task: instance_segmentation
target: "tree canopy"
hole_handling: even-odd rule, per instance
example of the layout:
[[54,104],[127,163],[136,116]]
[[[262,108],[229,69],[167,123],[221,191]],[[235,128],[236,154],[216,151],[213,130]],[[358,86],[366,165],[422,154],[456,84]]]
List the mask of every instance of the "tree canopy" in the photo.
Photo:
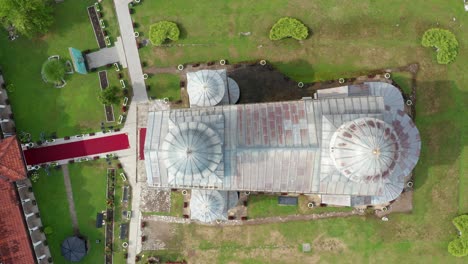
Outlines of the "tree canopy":
[[168,21],[160,21],[150,26],[149,37],[150,40],[153,45],[159,45],[163,44],[166,40],[167,39],[174,41],[175,41],[179,39],[180,31],[176,23]]
[[273,26],[270,31],[269,38],[272,40],[278,40],[291,37],[297,40],[303,40],[307,38],[309,33],[308,27],[306,26],[300,21],[294,18],[288,17],[283,17],[276,22]]
[[437,55],[437,62],[440,64],[447,64],[455,60],[458,53],[458,42],[454,34],[448,30],[437,28],[428,29],[424,34],[422,38],[422,45],[425,47],[435,47]]
[[110,105],[119,103],[121,97],[120,90],[119,88],[115,86],[111,86],[101,91],[98,97],[99,101],[103,104],[106,105]]
[[63,61],[56,59],[52,59],[54,60],[48,60],[43,64],[42,69],[42,75],[46,81],[53,83],[57,83],[61,81],[64,77],[66,69],[65,70],[65,65]]
[[0,20],[3,25],[7,27],[12,26],[21,34],[30,38],[37,34],[46,33],[53,22],[53,6],[51,0],[0,0]]
[[460,215],[452,220],[452,222],[458,230],[460,234],[460,236],[449,243],[448,248],[449,253],[453,255],[453,256],[460,257],[467,256],[468,254],[468,215]]

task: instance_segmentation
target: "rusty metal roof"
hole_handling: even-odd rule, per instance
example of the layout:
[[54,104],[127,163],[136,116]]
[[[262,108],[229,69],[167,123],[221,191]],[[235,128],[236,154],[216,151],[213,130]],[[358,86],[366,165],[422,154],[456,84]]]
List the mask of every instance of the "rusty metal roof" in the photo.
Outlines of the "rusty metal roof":
[[[316,100],[307,99],[295,101],[238,105],[226,105],[150,112],[148,116],[148,130],[145,146],[145,159],[149,185],[168,188],[214,189],[223,190],[329,194],[327,195],[383,196],[382,200],[387,200],[403,189],[402,179],[412,170],[418,159],[420,146],[419,134],[408,116],[401,111],[390,111],[383,96],[359,96],[329,97]],[[392,128],[400,146],[401,163],[392,165],[386,157],[391,151],[384,145],[379,145],[382,159],[371,170],[393,167],[389,177],[379,177],[372,181],[353,180],[343,173],[344,169],[336,166],[337,159],[330,154],[330,143],[333,136],[345,122],[350,127],[356,119],[366,120],[365,125],[372,126],[366,122],[372,120],[375,125]],[[195,122],[204,124],[218,134],[222,145],[222,158],[216,169],[204,177],[175,177],[164,158],[162,142],[175,126],[188,122]],[[365,136],[375,140],[377,131],[354,133],[355,136]],[[357,140],[353,144],[359,152],[363,143]],[[340,134],[339,141],[333,142],[340,145],[345,138],[344,134]],[[365,178],[367,169],[359,170],[355,169]],[[369,86],[359,90],[363,94]],[[339,163],[344,156],[339,156]],[[353,88],[354,94],[358,91]]]

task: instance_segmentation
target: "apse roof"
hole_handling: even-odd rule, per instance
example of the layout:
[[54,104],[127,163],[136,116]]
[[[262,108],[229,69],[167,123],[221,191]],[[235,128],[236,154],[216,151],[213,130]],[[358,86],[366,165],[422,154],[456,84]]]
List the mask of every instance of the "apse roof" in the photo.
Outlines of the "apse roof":
[[213,106],[219,104],[223,99],[225,95],[226,91],[226,85],[225,81],[226,77],[226,71],[204,70],[199,71],[187,73],[187,91],[189,95],[190,105],[193,106]]
[[192,190],[191,195],[190,204],[191,214],[191,218],[203,222],[212,222],[218,220],[227,220],[227,208],[226,199],[221,192],[213,190]]

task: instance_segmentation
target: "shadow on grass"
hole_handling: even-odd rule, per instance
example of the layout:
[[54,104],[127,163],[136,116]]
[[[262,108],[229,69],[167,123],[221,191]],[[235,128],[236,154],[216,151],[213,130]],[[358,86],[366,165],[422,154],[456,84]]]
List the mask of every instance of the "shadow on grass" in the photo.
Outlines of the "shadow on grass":
[[[451,166],[460,158],[462,149],[466,144],[462,138],[466,133],[466,112],[467,98],[468,94],[459,90],[453,81],[438,81],[434,82],[418,82],[417,87],[416,118],[416,125],[420,133],[422,144],[420,158],[415,170],[415,189],[421,188],[426,182],[430,173],[429,168],[441,165]],[[436,177],[443,175],[432,175]]]

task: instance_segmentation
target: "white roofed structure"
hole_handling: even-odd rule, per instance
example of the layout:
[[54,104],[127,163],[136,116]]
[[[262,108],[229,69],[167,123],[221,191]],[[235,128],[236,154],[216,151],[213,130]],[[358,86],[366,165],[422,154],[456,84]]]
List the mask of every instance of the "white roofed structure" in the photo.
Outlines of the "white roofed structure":
[[323,90],[318,95],[318,100],[307,99],[294,101],[237,105],[225,105],[149,112],[145,151],[148,185],[156,187],[169,188],[214,189],[220,191],[253,191],[275,193],[322,194],[325,200],[348,205],[382,204],[395,199],[403,190],[405,176],[409,175],[417,162],[421,144],[418,131],[409,117],[399,108],[400,104],[391,98],[399,97],[390,89],[397,89],[392,86],[366,83],[360,86],[334,88],[329,91]]
[[201,70],[199,71],[187,73],[187,91],[189,95],[190,107],[204,107],[225,104],[234,104],[239,100],[240,94],[239,86],[232,78],[228,78],[226,70]]

